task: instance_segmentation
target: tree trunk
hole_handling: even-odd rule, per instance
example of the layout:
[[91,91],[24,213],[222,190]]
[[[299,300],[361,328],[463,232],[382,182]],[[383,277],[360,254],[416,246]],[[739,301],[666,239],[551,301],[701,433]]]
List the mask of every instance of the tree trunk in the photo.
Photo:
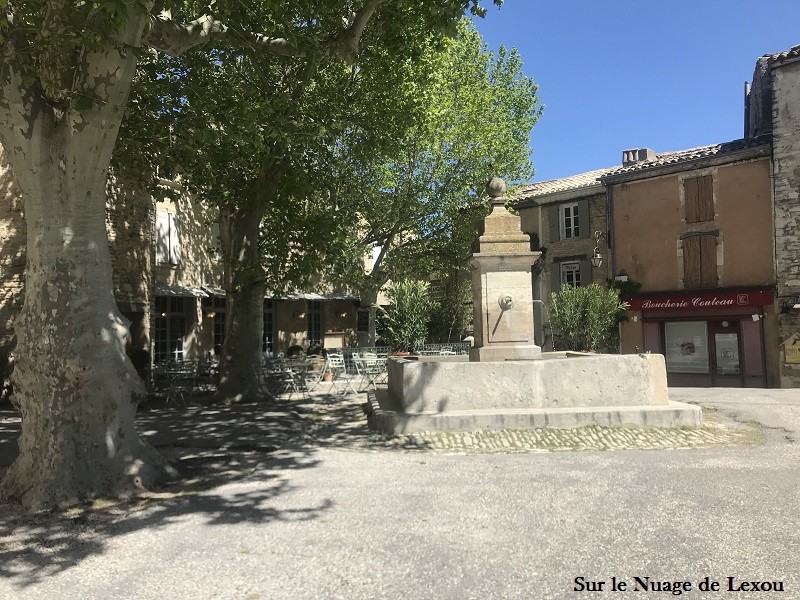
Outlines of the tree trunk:
[[[111,265],[106,229],[106,183],[107,171],[135,66],[135,57],[109,48],[84,55],[76,87],[94,82],[93,92],[103,99],[87,110],[54,107],[36,88],[25,89],[19,74],[9,67],[3,80],[0,137],[24,198],[27,239],[25,302],[14,326],[18,340],[13,385],[23,421],[18,456],[2,480],[2,495],[34,509],[73,503],[78,500],[150,487],[166,470],[157,452],[140,440],[134,426],[135,407],[146,390],[125,352],[128,324],[117,309],[113,295]],[[144,16],[130,21],[123,37],[132,44],[140,37]]]
[[264,210],[260,208],[238,208],[230,206],[221,210],[220,223],[221,242],[225,263],[225,276],[227,295],[225,333],[220,364],[220,382],[215,400],[227,403],[258,400],[260,396],[258,376],[262,353],[264,294],[264,276],[259,246],[260,225]]

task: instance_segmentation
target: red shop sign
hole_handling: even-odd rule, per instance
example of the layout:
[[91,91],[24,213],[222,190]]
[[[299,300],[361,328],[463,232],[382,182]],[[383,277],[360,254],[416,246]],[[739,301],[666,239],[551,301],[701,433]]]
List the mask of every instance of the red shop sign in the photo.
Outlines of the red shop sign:
[[761,306],[771,304],[773,300],[772,292],[761,290],[756,291],[712,293],[707,293],[692,295],[670,295],[650,296],[644,297],[640,296],[624,299],[630,305],[629,310],[641,311],[652,310],[699,310],[715,308],[744,308]]

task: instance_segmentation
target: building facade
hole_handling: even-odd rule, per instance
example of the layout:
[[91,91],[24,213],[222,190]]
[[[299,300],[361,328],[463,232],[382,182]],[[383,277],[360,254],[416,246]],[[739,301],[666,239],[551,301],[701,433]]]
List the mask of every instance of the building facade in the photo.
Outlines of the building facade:
[[[746,94],[744,139],[660,155],[645,147],[624,151],[620,166],[527,186],[514,197],[524,228],[545,254],[533,270],[533,294],[546,303],[549,293],[563,286],[616,280],[637,291],[625,296],[630,305],[627,322],[621,326],[621,352],[657,352],[665,355],[670,385],[773,387],[800,387],[800,49],[800,45],[785,52],[760,57]],[[591,270],[588,263],[593,245],[608,255],[602,269]],[[596,231],[605,232],[604,244],[592,237]]]
[[778,386],[777,313],[774,292],[776,283],[771,188],[771,139],[764,137],[657,155],[641,148],[626,154],[648,157],[644,160],[628,160],[623,166],[600,177],[608,192],[611,228],[612,264],[614,275],[642,285],[639,291],[626,299],[630,305],[627,322],[622,325],[621,352],[646,351],[665,355],[669,385],[702,386],[773,387]]
[[[200,199],[189,195],[174,181],[157,178],[156,193],[151,193],[146,186],[120,182],[111,177],[107,189],[107,231],[112,262],[114,295],[120,312],[130,321],[129,355],[138,369],[144,370],[151,362],[200,358],[219,354],[225,334],[226,295],[223,286],[223,266],[218,247],[218,227],[214,210]],[[265,298],[263,351],[279,354],[296,345],[306,347],[315,344],[337,347],[356,344],[359,302],[355,296],[341,292],[298,292],[279,297]],[[3,165],[0,170],[3,198],[0,202],[0,239],[3,246],[0,274],[0,365],[4,377],[8,374],[7,363],[13,355],[14,337],[14,319],[24,301],[24,281],[26,236],[22,202],[7,166]]]
[[532,282],[537,330],[542,332],[539,343],[545,350],[552,350],[552,340],[547,309],[549,296],[565,285],[579,286],[594,283],[605,285],[611,273],[608,260],[594,268],[590,260],[596,249],[607,256],[608,226],[605,188],[597,179],[611,169],[605,169],[581,174],[567,178],[530,184],[517,191],[512,200],[520,216],[522,230],[531,237],[531,250],[542,251],[542,256],[532,267]]

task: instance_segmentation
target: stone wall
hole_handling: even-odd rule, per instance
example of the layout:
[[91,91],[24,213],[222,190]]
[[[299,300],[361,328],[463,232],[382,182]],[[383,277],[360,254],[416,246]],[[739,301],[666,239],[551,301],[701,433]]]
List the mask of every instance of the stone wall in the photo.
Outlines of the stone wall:
[[[800,294],[800,60],[793,60],[774,64],[772,71],[773,105],[773,185],[774,191],[777,286],[777,307],[786,311],[780,314],[779,333],[782,342],[800,330],[800,310],[791,308]],[[781,369],[781,387],[800,387],[800,365],[784,365]]]
[[8,166],[0,153],[0,283],[0,357],[0,388],[9,373],[9,362],[15,341],[13,323],[22,306],[24,298],[24,279],[26,248],[26,230],[23,215],[22,201]]

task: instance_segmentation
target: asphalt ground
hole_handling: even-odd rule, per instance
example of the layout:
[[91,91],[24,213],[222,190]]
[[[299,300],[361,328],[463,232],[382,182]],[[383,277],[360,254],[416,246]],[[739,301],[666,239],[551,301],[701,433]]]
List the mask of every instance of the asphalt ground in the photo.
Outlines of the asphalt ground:
[[[368,433],[358,397],[342,401],[325,396],[267,406],[142,412],[138,420],[141,434],[181,465],[186,478],[162,492],[127,503],[97,503],[58,515],[27,516],[8,504],[0,509],[0,598],[160,599],[165,598],[263,599],[302,598],[557,598],[594,597],[657,596],[748,598],[800,598],[800,443],[800,390],[672,389],[671,399],[699,403],[716,428],[759,432],[738,442],[689,448],[578,450],[574,448],[467,452]],[[0,415],[0,456],[8,456],[15,428],[13,415]],[[784,592],[745,592],[746,582],[770,582]],[[710,586],[719,581],[719,591],[701,592],[697,586],[707,578]]]

